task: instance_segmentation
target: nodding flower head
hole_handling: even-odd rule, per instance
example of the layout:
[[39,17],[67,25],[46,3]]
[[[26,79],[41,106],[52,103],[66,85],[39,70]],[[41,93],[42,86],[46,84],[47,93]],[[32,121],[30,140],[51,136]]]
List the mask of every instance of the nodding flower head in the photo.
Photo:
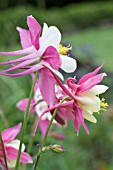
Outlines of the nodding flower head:
[[[101,73],[97,74],[100,70],[103,67],[101,66],[100,66],[92,72],[85,75],[79,80],[77,84],[76,83],[76,79],[74,78],[69,78],[67,79],[67,83],[68,87],[62,84],[62,82],[58,79],[54,73],[52,73],[58,83],[63,90],[65,94],[69,97],[64,103],[57,104],[50,108],[49,107],[49,111],[52,110],[56,109],[54,108],[59,108],[59,110],[63,109],[64,111],[65,117],[69,112],[70,116],[72,112],[72,119],[74,122],[74,126],[77,133],[78,134],[80,129],[80,125],[82,125],[87,133],[88,135],[89,133],[89,131],[87,126],[85,123],[84,119],[85,119],[91,122],[96,123],[97,121],[95,117],[94,118],[93,113],[97,112],[97,113],[101,110],[105,110],[108,105],[106,104],[108,103],[104,103],[104,99],[100,100],[99,95],[105,92],[108,88],[107,86],[103,85],[98,85],[103,79],[106,75],[105,73]],[[41,116],[43,116],[48,110],[44,111]],[[64,109],[65,107],[65,111]]]

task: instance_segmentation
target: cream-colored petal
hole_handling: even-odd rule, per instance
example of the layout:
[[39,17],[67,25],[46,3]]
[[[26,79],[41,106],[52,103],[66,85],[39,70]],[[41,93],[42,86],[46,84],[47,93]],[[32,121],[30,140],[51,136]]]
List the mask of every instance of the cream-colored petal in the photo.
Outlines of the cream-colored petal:
[[44,99],[42,97],[41,94],[40,89],[39,88],[35,91],[34,98],[35,102],[37,102]]
[[[40,103],[36,105],[36,112],[39,117],[41,116],[42,112],[44,112],[48,107],[47,103],[44,101],[40,102]],[[50,112],[47,112],[42,118],[42,120],[49,119],[47,120],[51,120],[51,116],[52,117]],[[53,123],[56,123],[55,119],[54,121],[53,119]]]
[[75,71],[77,67],[77,65],[76,60],[72,58],[65,55],[60,55],[60,57],[62,61],[61,69],[65,71],[66,73],[70,73]]
[[100,109],[100,101],[99,97],[95,96],[78,96],[76,97],[78,105],[80,104],[81,106],[84,105],[82,106],[86,108],[86,110],[89,110],[93,112],[98,112]]
[[91,111],[87,110],[88,111],[83,111],[83,115],[85,119],[91,122],[96,123],[97,121],[95,117],[93,116]]
[[[20,141],[18,140],[13,140],[5,145],[10,146],[18,150],[19,149]],[[24,151],[25,150],[25,146],[26,145],[22,144],[22,150],[20,151]]]
[[104,85],[97,85],[95,86],[91,89],[86,92],[85,92],[80,95],[84,96],[82,95],[92,96],[101,94],[105,92],[109,87],[108,87]]
[[16,160],[7,160],[7,164],[9,168],[14,168],[16,164]]

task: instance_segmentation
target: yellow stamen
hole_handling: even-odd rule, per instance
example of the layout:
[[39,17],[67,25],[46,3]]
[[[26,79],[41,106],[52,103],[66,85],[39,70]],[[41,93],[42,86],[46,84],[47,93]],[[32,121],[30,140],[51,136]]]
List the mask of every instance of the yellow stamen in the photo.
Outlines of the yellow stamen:
[[109,105],[103,101],[105,101],[105,99],[103,97],[100,102],[100,106],[101,106],[100,110],[107,111],[106,109]]
[[59,44],[59,54],[66,55],[68,55],[68,51],[72,49],[73,48],[69,46],[67,47],[62,46],[64,45]]

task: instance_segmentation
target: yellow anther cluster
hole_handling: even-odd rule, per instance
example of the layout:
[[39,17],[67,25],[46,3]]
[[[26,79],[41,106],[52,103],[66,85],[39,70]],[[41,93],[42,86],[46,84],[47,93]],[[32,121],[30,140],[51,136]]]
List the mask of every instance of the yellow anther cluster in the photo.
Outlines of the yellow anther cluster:
[[59,54],[66,55],[69,53],[67,52],[73,48],[71,47],[64,47],[63,45],[59,44]]
[[99,110],[103,110],[106,111],[106,109],[109,105],[103,101],[105,101],[105,99],[103,97],[100,102],[101,109]]

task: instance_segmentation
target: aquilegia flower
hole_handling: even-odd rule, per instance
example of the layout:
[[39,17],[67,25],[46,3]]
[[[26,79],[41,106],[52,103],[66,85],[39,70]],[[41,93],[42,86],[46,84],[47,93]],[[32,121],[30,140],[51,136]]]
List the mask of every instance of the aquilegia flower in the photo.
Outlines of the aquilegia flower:
[[[61,38],[61,34],[57,27],[53,26],[48,27],[46,23],[44,23],[44,25],[41,36],[41,27],[34,17],[28,15],[27,20],[27,24],[30,30],[26,30],[22,28],[17,27],[18,32],[19,31],[21,43],[23,49],[18,51],[8,52],[0,52],[0,55],[14,56],[19,55],[25,55],[23,57],[6,62],[0,62],[0,65],[11,65],[11,68],[9,68],[0,72],[0,74],[7,76],[24,76],[24,75],[32,73],[38,70],[39,70],[39,85],[42,95],[46,101],[49,105],[53,105],[55,102],[55,93],[54,89],[55,83],[56,82],[50,72],[44,67],[45,65],[61,77],[61,75],[58,71],[59,68],[61,68],[68,73],[73,72],[76,68],[76,60],[72,59],[73,58],[68,57],[67,53],[69,48],[64,47],[60,45]],[[21,72],[17,73],[9,73],[12,71],[16,70],[21,68]],[[46,84],[44,87],[44,83],[46,79]],[[47,88],[50,87],[51,91]],[[50,91],[50,93],[49,94],[46,92]]]
[[99,97],[99,94],[101,94],[105,92],[108,88],[107,86],[103,85],[98,85],[102,80],[105,75],[106,77],[106,74],[105,73],[101,73],[97,75],[96,74],[98,73],[102,66],[101,66],[97,68],[97,69],[90,73],[85,75],[79,80],[77,84],[76,83],[76,79],[74,78],[68,78],[67,81],[68,88],[61,83],[54,73],[52,73],[60,86],[63,90],[69,97],[65,102],[61,104],[57,104],[54,106],[48,109],[42,113],[39,120],[38,119],[37,127],[41,118],[46,112],[54,110],[55,108],[59,108],[60,109],[65,108],[66,113],[65,114],[71,111],[71,112],[73,115],[74,126],[77,133],[78,134],[80,129],[80,125],[82,125],[88,134],[89,132],[88,128],[84,121],[84,119],[86,119],[91,122],[96,123],[97,121],[95,117],[93,115],[94,112],[99,112],[100,109],[101,111],[101,106],[103,107],[105,106],[106,108],[107,104],[103,104],[104,101],[101,101]]
[[[17,138],[16,140],[15,138],[20,131],[21,127],[21,123],[19,123],[19,124],[13,127],[9,128],[5,130],[1,133],[2,135],[2,139],[4,143],[5,153],[6,153],[7,163],[9,168],[14,168],[15,166],[18,153],[19,146],[20,142]],[[25,164],[30,163],[32,163],[33,162],[31,157],[30,156],[30,155],[25,152],[24,153],[25,147],[24,143],[23,145],[22,143],[22,149],[20,158],[20,162]],[[5,169],[5,165],[3,153],[1,143],[0,144],[0,163]]]
[[[31,114],[36,113],[39,118],[41,114],[41,113],[47,109],[48,107],[48,105],[44,100],[40,92],[40,90],[38,86],[38,80],[35,85],[34,92],[34,96],[31,101],[30,105],[30,109],[29,110]],[[49,112],[47,113],[46,114],[46,115],[42,117],[42,119],[39,124],[40,129],[42,134],[42,137],[44,137],[49,124],[49,120],[50,121],[52,116],[50,112]],[[21,100],[17,103],[17,107],[22,111],[25,111],[28,103],[28,98],[25,98]],[[63,139],[65,138],[62,133],[50,131],[49,134],[50,135],[58,139]],[[56,96],[60,97],[61,96],[63,91],[62,90],[59,86],[55,85],[55,90]],[[52,122],[58,126],[59,124],[55,120]]]

